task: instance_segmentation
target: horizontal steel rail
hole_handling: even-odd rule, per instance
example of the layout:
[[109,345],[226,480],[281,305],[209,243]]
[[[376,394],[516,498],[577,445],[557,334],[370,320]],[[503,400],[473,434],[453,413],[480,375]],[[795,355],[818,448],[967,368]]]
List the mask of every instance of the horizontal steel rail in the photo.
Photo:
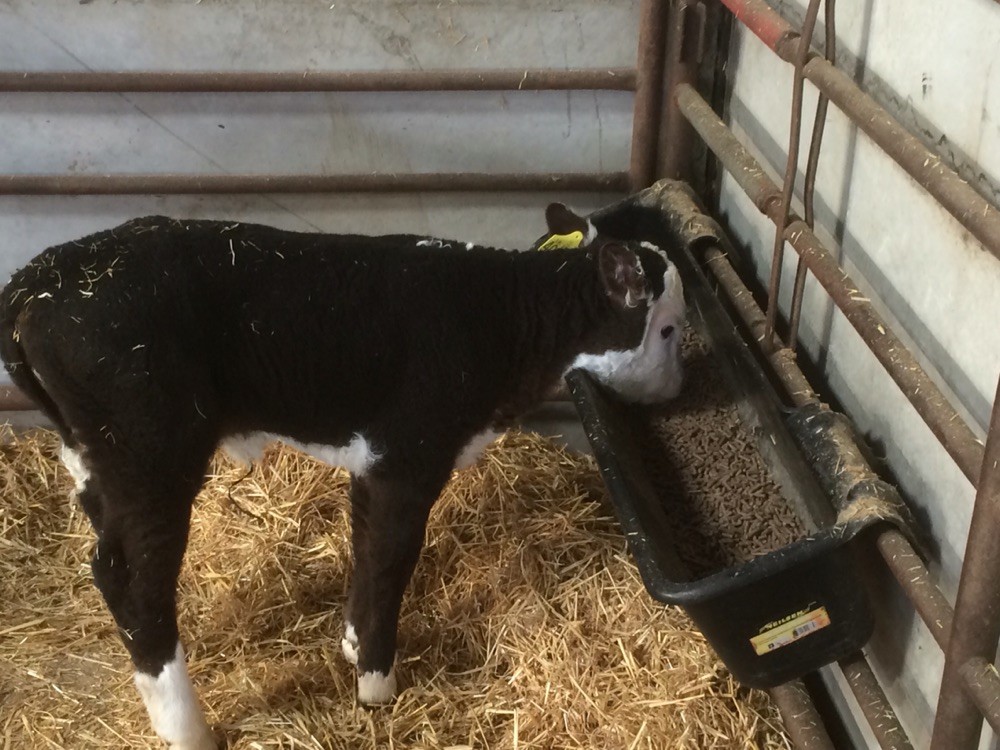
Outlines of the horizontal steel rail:
[[38,407],[28,396],[15,386],[9,385],[0,385],[0,411],[27,411],[36,410]]
[[872,671],[861,651],[838,662],[841,670],[850,687],[882,750],[912,750],[912,745]]
[[0,174],[0,195],[191,194],[386,192],[451,192],[576,191],[625,192],[630,179],[626,172],[603,173],[406,173],[313,175],[305,174],[133,174],[123,173],[101,174]]
[[636,70],[631,68],[599,69],[539,70],[402,70],[390,71],[250,71],[240,72],[192,71],[0,71],[0,92],[37,93],[98,93],[102,92],[135,93],[151,92],[171,93],[380,92],[567,90],[636,90]]
[[944,650],[950,637],[954,615],[954,610],[942,592],[933,581],[927,567],[903,534],[893,528],[880,533],[876,540],[876,546],[884,559],[889,569],[914,606],[917,612],[939,646]]
[[820,716],[803,682],[799,679],[771,688],[768,692],[778,709],[785,727],[794,747],[798,750],[835,750],[835,746],[828,734]]

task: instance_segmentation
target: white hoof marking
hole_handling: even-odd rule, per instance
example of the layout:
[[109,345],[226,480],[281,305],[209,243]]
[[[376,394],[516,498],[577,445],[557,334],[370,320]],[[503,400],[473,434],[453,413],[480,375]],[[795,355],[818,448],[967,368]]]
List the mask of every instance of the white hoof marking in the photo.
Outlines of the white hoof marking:
[[396,683],[394,669],[391,669],[388,675],[375,671],[364,673],[358,677],[358,696],[359,702],[366,705],[391,703],[395,699]]
[[175,658],[166,664],[157,676],[136,672],[135,683],[142,697],[155,732],[175,750],[216,750],[217,745],[200,707],[186,668],[183,647],[178,643],[175,652]]
[[354,625],[348,622],[345,626],[345,635],[342,641],[342,650],[345,658],[350,664],[357,666],[359,655],[358,639]]

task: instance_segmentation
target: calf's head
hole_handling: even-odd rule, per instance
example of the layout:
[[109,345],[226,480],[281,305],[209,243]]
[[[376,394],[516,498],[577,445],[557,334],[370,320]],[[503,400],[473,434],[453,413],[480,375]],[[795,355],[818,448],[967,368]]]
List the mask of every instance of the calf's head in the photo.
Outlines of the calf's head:
[[540,250],[574,248],[582,248],[590,246],[598,239],[598,231],[588,219],[578,215],[561,203],[552,203],[547,206],[545,213],[546,222],[548,231],[531,245],[531,250]]
[[658,248],[648,243],[627,243],[609,241],[598,243],[587,252],[595,253],[601,282],[615,312],[603,330],[597,333],[594,344],[574,360],[570,368],[585,369],[627,401],[653,403],[668,400],[678,395],[683,380],[680,347],[686,311],[682,283],[677,269]]

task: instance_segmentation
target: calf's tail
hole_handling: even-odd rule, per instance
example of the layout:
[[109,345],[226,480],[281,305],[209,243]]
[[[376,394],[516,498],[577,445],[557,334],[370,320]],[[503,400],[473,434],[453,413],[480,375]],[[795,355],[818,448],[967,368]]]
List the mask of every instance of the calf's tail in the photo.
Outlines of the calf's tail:
[[43,413],[57,428],[66,442],[71,443],[71,431],[55,402],[47,392],[32,369],[20,340],[18,321],[24,306],[18,302],[16,292],[12,288],[13,284],[8,284],[0,294],[0,356],[13,383],[38,406]]

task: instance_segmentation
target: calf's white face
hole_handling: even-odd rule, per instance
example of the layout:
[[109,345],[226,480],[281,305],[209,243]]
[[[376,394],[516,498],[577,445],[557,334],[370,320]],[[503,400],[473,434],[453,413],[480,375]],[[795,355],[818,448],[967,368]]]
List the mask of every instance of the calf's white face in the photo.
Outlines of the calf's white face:
[[[589,372],[625,400],[640,403],[656,403],[674,398],[679,394],[683,378],[680,349],[686,315],[683,287],[678,271],[661,249],[650,243],[621,243],[601,236],[590,220],[577,214],[560,203],[553,203],[545,210],[548,234],[537,241],[533,247],[543,250],[552,247],[578,247],[582,249],[597,249],[608,295],[626,309],[646,309],[645,326],[640,339],[630,325],[625,338],[629,343],[579,355],[567,369],[579,368]],[[657,283],[662,275],[662,287]]]
[[686,313],[682,283],[676,266],[667,261],[667,269],[663,275],[663,291],[656,297],[637,302],[648,306],[645,327],[640,344],[632,349],[612,350],[597,354],[581,354],[574,360],[569,369],[579,368],[589,372],[625,400],[640,403],[656,403],[674,398],[679,394],[683,379],[680,345]]

